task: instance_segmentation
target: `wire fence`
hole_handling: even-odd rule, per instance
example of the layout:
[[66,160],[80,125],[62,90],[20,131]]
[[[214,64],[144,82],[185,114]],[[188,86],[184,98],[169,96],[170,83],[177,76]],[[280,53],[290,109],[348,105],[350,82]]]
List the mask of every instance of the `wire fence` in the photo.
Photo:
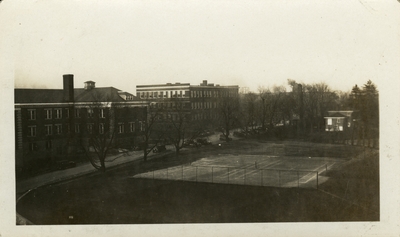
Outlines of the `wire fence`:
[[294,188],[305,188],[318,189],[320,173],[327,170],[327,166],[323,167],[322,170],[315,171],[303,170],[262,169],[230,167],[212,166],[187,166],[183,165],[157,170],[153,170],[135,175],[134,178],[144,178],[164,180],[171,180],[195,182],[217,183],[228,184],[262,186]]

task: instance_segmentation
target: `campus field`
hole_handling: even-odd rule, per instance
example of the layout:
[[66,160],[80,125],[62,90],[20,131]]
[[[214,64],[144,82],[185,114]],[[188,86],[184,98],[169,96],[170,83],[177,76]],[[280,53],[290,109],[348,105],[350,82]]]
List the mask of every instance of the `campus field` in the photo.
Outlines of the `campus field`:
[[[220,223],[265,222],[328,221],[379,221],[379,158],[377,150],[339,145],[331,145],[300,142],[285,142],[279,143],[241,140],[222,144],[222,147],[214,146],[186,149],[177,159],[174,154],[143,163],[135,163],[110,170],[106,173],[87,176],[61,183],[42,187],[32,191],[18,202],[17,212],[36,224],[124,224],[147,223]],[[318,171],[318,183],[313,174]]]

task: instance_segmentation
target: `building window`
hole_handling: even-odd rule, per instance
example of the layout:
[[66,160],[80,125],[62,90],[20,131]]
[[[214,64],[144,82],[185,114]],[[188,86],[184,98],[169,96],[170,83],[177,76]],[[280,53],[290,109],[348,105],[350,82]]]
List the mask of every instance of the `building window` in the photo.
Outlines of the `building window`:
[[88,118],[92,118],[93,116],[93,109],[92,108],[88,108],[87,111]]
[[69,108],[66,108],[65,111],[66,111],[65,116],[67,118],[71,117],[70,116],[70,112]]
[[144,131],[143,121],[142,123],[142,121],[139,121],[139,131]]
[[124,124],[123,123],[119,123],[118,126],[118,133],[124,133]]
[[329,118],[327,120],[327,125],[332,125],[332,120],[333,119]]
[[104,125],[105,124],[101,123],[99,125],[99,134],[104,134]]
[[87,130],[88,134],[92,134],[93,132],[93,124],[87,124]]
[[45,128],[46,136],[52,135],[52,125],[45,125]]
[[28,136],[31,137],[36,137],[36,126],[29,126],[28,129]]
[[105,113],[104,109],[100,109],[99,112],[100,119],[101,118],[105,118]]
[[67,134],[68,133],[72,132],[70,130],[70,125],[68,124],[65,125],[66,127]]
[[36,109],[28,109],[29,119],[30,120],[36,120]]
[[133,122],[129,122],[130,133],[131,132],[135,132],[135,123]]
[[37,149],[37,144],[35,143],[29,143],[29,150],[32,151],[36,151]]
[[45,109],[45,119],[51,119],[52,117],[52,110],[50,109]]
[[58,134],[62,134],[62,125],[61,124],[57,124],[55,125],[56,129],[56,133]]
[[75,133],[80,133],[80,124],[75,124]]
[[62,117],[62,109],[55,109],[56,115],[56,119],[61,119]]
[[46,148],[47,150],[51,150],[52,146],[52,141],[50,140],[51,141],[46,141]]
[[76,118],[80,118],[80,109],[78,108],[76,109],[75,110],[75,116]]

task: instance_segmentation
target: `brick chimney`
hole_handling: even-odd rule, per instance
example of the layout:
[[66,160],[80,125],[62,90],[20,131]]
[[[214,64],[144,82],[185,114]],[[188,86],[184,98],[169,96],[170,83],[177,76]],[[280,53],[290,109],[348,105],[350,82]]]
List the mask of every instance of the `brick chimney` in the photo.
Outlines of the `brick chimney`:
[[73,74],[65,74],[67,75],[63,75],[63,98],[65,102],[73,102],[74,100],[74,87]]

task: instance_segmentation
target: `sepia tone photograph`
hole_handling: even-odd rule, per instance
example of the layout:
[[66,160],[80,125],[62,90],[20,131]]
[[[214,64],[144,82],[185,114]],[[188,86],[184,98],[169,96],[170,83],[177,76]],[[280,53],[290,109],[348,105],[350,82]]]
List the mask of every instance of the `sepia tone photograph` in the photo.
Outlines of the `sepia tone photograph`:
[[2,0],[0,5],[2,65],[5,79],[2,91],[8,122],[2,125],[10,135],[1,139],[6,159],[1,179],[5,181],[1,194],[8,202],[6,223],[12,224],[10,231],[0,232],[0,236],[100,236],[108,232],[116,236],[158,236],[162,235],[205,236],[399,236],[399,194],[398,185],[399,149],[399,79],[400,2],[395,0],[297,1],[180,1],[64,1]]

